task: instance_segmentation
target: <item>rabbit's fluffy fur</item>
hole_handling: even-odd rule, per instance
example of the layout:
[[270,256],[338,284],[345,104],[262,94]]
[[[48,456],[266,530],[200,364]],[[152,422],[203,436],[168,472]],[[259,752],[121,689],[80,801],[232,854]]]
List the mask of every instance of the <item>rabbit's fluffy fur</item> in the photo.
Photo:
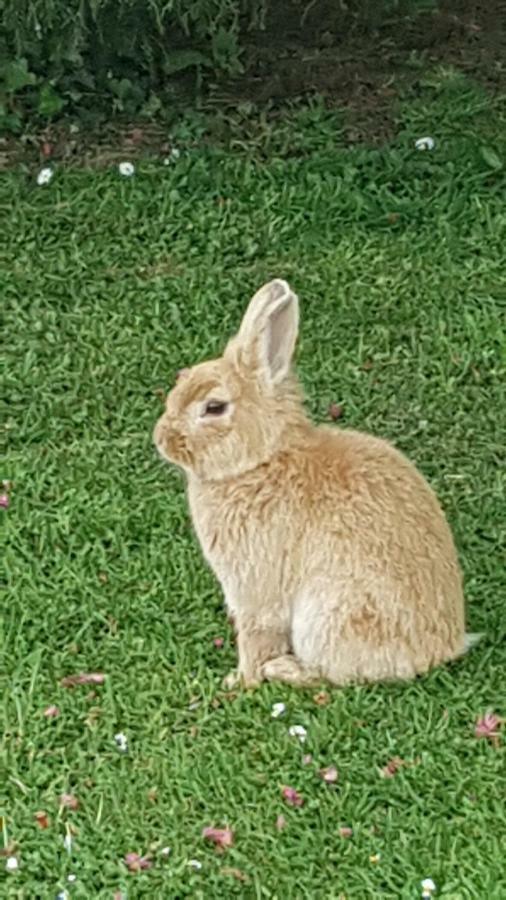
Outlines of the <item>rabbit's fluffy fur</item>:
[[251,300],[237,336],[229,343],[222,358],[185,370],[168,396],[165,411],[155,427],[154,439],[161,456],[186,470],[191,515],[204,554],[220,582],[237,631],[240,679],[247,687],[270,678],[301,685],[324,678],[338,685],[353,682],[411,678],[462,654],[472,641],[466,639],[461,575],[451,532],[433,491],[409,461],[386,441],[350,430],[314,426],[306,416],[291,364],[298,328],[298,300],[286,282],[277,279],[264,286]]

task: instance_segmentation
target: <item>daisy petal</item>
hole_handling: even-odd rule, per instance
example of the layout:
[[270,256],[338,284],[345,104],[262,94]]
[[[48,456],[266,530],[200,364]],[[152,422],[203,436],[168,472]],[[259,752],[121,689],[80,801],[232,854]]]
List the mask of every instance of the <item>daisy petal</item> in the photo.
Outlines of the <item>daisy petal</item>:
[[203,838],[215,844],[216,848],[219,850],[223,850],[232,846],[234,837],[233,832],[230,828],[226,827],[221,829],[210,826],[203,828],[202,833]]
[[301,807],[304,803],[304,799],[300,793],[295,789],[289,786],[283,786],[281,791],[283,798],[288,805],[296,807]]
[[298,738],[301,743],[304,743],[306,739],[307,733],[306,729],[301,725],[291,725],[289,729],[289,736]]
[[338,781],[338,772],[336,766],[330,766],[325,768],[321,769],[319,773],[323,781],[328,784],[332,784]]
[[478,738],[496,739],[499,737],[499,733],[502,723],[501,718],[491,711],[487,711],[482,717],[479,717],[475,725],[475,736]]

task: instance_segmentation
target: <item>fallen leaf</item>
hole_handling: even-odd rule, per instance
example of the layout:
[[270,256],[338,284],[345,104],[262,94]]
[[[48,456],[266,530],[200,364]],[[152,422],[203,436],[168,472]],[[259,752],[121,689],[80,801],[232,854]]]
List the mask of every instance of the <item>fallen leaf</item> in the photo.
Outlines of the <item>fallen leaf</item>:
[[149,789],[147,794],[148,798],[151,803],[156,803],[158,800],[158,790],[156,787],[152,787],[154,788]]
[[334,766],[329,766],[321,769],[319,773],[322,780],[328,784],[332,784],[338,782],[338,769]]
[[231,691],[225,691],[222,695],[223,700],[227,700],[227,701],[231,702],[237,698],[238,696],[238,692],[233,690],[229,690]]
[[61,806],[74,811],[79,808],[79,803],[78,799],[73,795],[68,793],[64,793],[60,795],[59,801]]
[[347,826],[342,826],[344,827],[340,827],[338,832],[340,836],[340,837],[345,838],[347,839],[352,837],[353,833],[353,829],[352,828]]
[[498,743],[500,735],[500,730],[502,723],[502,719],[491,711],[487,711],[484,716],[479,717],[475,725],[475,736],[478,738],[485,738],[491,740],[494,744]]
[[291,787],[287,786],[283,786],[281,791],[283,798],[288,805],[296,807],[301,807],[304,803],[304,799],[300,793],[295,789]]
[[44,711],[43,715],[47,718],[55,718],[59,716],[60,712],[59,708],[55,705],[52,705],[47,707]]
[[387,215],[387,221],[391,224],[396,224],[400,218],[400,214],[395,212],[392,212]]
[[86,727],[92,728],[96,725],[102,713],[102,709],[99,707],[91,707],[89,711],[88,715],[85,720]]
[[45,141],[44,143],[43,141],[41,148],[41,152],[43,157],[48,158],[52,155],[53,149],[51,143],[47,141]]
[[394,776],[399,770],[401,768],[407,764],[401,757],[395,756],[389,760],[385,766],[380,769],[380,773],[381,777],[386,778],[390,778]]
[[277,816],[276,823],[275,823],[277,831],[282,831],[286,826],[286,821],[285,817],[281,814]]
[[38,811],[33,815],[40,829],[47,829],[50,824],[49,819],[45,811]]
[[227,827],[221,829],[210,826],[203,828],[202,833],[203,838],[215,844],[217,850],[221,852],[233,845],[234,835],[232,830]]
[[131,130],[130,137],[132,143],[137,144],[141,143],[144,139],[144,131],[140,128],[136,127]]
[[138,853],[130,852],[125,855],[124,860],[125,863],[130,872],[137,872],[141,870],[152,868],[152,861],[148,857],[139,855]]
[[321,691],[316,694],[313,697],[314,702],[319,706],[323,706],[328,704],[330,700],[330,697],[328,693],[324,691]]
[[79,685],[88,685],[90,684],[99,685],[104,683],[106,678],[105,674],[99,673],[79,673],[77,674],[64,677],[60,682],[61,686],[70,688]]
[[335,403],[331,403],[328,408],[328,414],[333,421],[336,421],[342,418],[344,410],[342,405]]
[[235,879],[244,883],[249,883],[250,880],[248,875],[237,868],[229,867],[223,867],[220,871],[223,876],[227,876],[235,878]]

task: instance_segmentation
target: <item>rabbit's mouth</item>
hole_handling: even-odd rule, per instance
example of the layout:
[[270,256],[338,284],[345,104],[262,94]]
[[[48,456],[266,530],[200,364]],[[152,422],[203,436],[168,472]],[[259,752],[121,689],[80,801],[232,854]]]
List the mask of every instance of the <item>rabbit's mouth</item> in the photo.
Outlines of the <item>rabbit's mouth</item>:
[[155,445],[160,455],[169,462],[186,467],[191,464],[191,458],[184,435],[176,431],[168,426],[165,417],[162,416],[158,421],[155,427],[153,437]]

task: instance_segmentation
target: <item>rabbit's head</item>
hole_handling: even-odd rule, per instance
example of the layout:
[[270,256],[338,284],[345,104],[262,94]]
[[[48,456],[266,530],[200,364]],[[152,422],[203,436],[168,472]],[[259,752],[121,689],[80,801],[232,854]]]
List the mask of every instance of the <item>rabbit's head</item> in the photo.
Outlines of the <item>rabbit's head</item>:
[[155,427],[154,440],[161,456],[203,479],[217,480],[234,476],[265,462],[294,435],[304,430],[306,421],[296,381],[291,372],[291,362],[298,331],[298,299],[284,280],[274,280],[262,287],[251,300],[237,334],[229,343],[222,357],[182,371],[166,402],[166,409]]

